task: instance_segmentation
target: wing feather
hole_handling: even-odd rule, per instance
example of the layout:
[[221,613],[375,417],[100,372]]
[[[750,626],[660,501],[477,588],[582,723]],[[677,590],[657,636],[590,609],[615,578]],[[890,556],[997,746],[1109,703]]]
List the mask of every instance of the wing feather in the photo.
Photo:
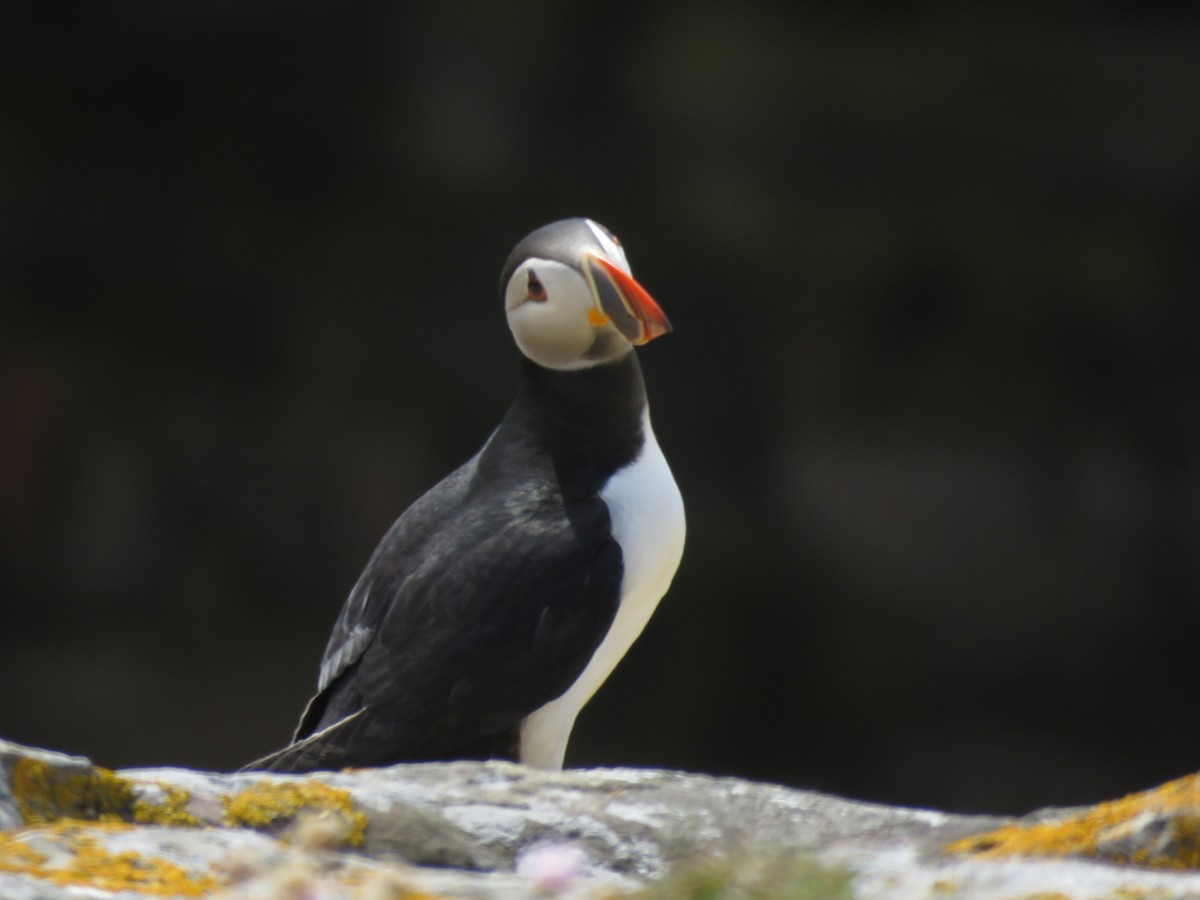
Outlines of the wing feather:
[[477,478],[478,456],[436,486],[408,510],[385,535],[338,617],[323,659],[318,694],[310,702],[294,739],[304,748],[267,758],[275,766],[311,768],[440,758],[482,745],[491,748],[527,714],[565,691],[584,668],[616,615],[622,572],[621,550],[611,535],[607,508],[597,497],[564,502],[552,479]]

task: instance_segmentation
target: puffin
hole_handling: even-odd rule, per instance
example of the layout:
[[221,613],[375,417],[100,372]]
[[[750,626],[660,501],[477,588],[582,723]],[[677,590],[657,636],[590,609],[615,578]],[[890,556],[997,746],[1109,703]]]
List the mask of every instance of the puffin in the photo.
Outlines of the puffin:
[[681,495],[652,429],[643,377],[634,349],[672,330],[659,304],[633,276],[622,244],[612,232],[589,218],[571,218],[540,227],[518,242],[502,270],[500,290],[507,322],[520,356],[519,382],[513,404],[478,452],[413,503],[385,533],[338,615],[320,665],[317,692],[307,704],[291,743],[244,769],[295,772],[465,759],[507,759],[543,769],[561,769],[575,719],[642,631],[676,574],[685,544],[685,516]]

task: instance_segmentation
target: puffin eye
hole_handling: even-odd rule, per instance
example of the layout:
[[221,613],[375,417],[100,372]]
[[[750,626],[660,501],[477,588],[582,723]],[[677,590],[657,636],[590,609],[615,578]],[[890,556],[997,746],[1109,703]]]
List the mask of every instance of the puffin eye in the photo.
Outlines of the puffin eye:
[[530,300],[537,302],[544,302],[549,298],[545,287],[534,271],[530,269],[527,274],[527,294]]

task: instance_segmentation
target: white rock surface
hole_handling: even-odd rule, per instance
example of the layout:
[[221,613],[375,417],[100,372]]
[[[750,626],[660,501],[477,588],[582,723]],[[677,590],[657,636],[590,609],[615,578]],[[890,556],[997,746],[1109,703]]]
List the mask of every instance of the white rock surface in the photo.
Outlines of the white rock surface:
[[[618,896],[654,886],[674,868],[713,855],[798,857],[805,854],[816,866],[849,871],[852,895],[867,898],[944,897],[1012,898],[1051,893],[1067,897],[1200,897],[1200,871],[1162,871],[1074,859],[984,858],[943,853],[948,843],[1010,821],[880,806],[764,784],[662,771],[628,769],[546,772],[504,763],[425,764],[304,776],[205,773],[178,769],[129,770],[108,774],[83,759],[0,743],[0,898],[144,898],[150,889],[136,878],[158,875],[158,895],[257,898],[289,896],[390,898],[413,892],[464,898],[520,898]],[[81,811],[102,821],[37,821],[81,817]],[[358,826],[362,842],[347,845]]]

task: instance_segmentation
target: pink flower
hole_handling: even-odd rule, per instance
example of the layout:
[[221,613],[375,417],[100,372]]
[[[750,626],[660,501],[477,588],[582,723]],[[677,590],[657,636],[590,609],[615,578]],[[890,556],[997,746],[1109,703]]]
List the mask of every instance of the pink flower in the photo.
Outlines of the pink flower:
[[541,843],[533,846],[522,853],[518,860],[516,870],[518,874],[530,879],[538,890],[548,894],[558,894],[567,889],[575,879],[581,875],[586,861],[586,854],[579,846],[571,843]]

